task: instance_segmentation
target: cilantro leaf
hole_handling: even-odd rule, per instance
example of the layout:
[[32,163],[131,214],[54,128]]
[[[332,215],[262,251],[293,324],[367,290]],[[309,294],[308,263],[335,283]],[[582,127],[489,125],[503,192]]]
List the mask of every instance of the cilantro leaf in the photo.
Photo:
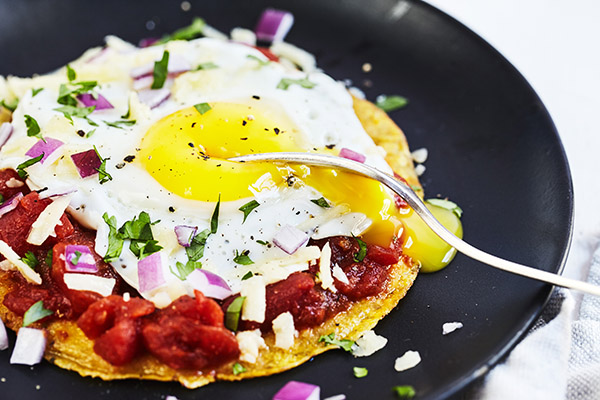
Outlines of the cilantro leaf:
[[102,158],[98,151],[96,147],[94,145],[94,149],[98,157],[101,161],[101,165],[100,166],[97,170],[99,174],[99,184],[103,184],[113,179],[111,175],[106,171],[106,163],[109,158],[103,159],[105,158]]
[[364,367],[353,367],[353,372],[355,377],[358,378],[362,378],[367,376],[368,374],[368,369]]
[[225,326],[229,329],[235,332],[238,328],[239,321],[245,298],[244,296],[236,297],[228,307],[225,314]]
[[4,100],[0,100],[0,106],[10,111],[10,112],[14,112],[18,105],[18,99],[13,99],[12,101],[8,102],[7,102]]
[[367,251],[367,247],[365,242],[358,238],[353,235],[353,236],[357,241],[359,245],[359,251],[353,255],[353,258],[355,262],[362,262],[364,259],[366,255]]
[[32,158],[18,165],[16,169],[18,174],[21,179],[25,179],[28,177],[28,173],[24,169],[27,168],[41,161],[44,156],[44,152],[38,156],[34,158]]
[[44,89],[43,87],[41,88],[36,88],[32,89],[32,97],[34,97]]
[[207,229],[193,237],[189,247],[186,248],[186,253],[190,261],[197,261],[203,257],[204,250],[207,239],[211,232]]
[[244,213],[243,222],[241,223],[244,223],[246,219],[251,212],[253,210],[259,206],[261,204],[256,201],[257,200],[253,200],[245,204],[238,209]]
[[176,276],[182,281],[186,279],[188,275],[196,269],[201,269],[203,265],[199,262],[192,261],[188,261],[188,262],[184,264],[180,262],[176,262],[177,273],[170,267],[172,273]]
[[311,199],[310,201],[315,204],[323,208],[330,208],[331,206],[324,197],[322,197],[318,199]]
[[123,239],[128,239],[144,241],[153,240],[154,238],[151,229],[151,220],[149,214],[144,211],[141,211],[138,217],[134,217],[131,221],[127,221],[120,227],[118,232]]
[[83,118],[85,119],[95,110],[96,106],[86,107],[77,107],[70,105],[65,105],[54,109],[54,111],[61,112],[73,125],[73,117]]
[[211,110],[212,109],[210,105],[207,103],[200,103],[194,105],[194,108],[202,115]]
[[54,313],[53,311],[45,309],[43,305],[43,301],[39,299],[39,301],[33,304],[25,313],[23,317],[23,327],[26,327],[37,321],[42,319]]
[[49,249],[47,253],[45,258],[45,262],[47,266],[51,267],[53,262],[53,248]]
[[462,216],[463,210],[455,203],[449,200],[445,199],[431,198],[433,199],[427,199],[426,202],[435,206],[443,208],[452,212],[459,218],[463,217]]
[[239,363],[236,362],[233,366],[232,371],[234,375],[239,375],[239,374],[247,371],[247,369]]
[[20,260],[27,264],[31,269],[35,270],[35,268],[39,265],[39,261],[38,260],[32,251],[28,251]]
[[27,128],[27,136],[30,137],[36,137],[43,140],[43,138],[41,134],[41,130],[38,123],[37,122],[34,118],[27,114],[24,115],[25,119],[25,123]]
[[255,263],[250,259],[249,254],[249,250],[243,250],[240,254],[236,249],[235,252],[235,256],[233,260],[235,263],[243,265],[249,265]]
[[246,56],[248,57],[247,58],[251,59],[257,62],[258,62],[259,66],[264,66],[268,65],[271,61],[267,59],[268,60],[264,60],[254,55],[250,54]]
[[153,82],[150,89],[159,89],[163,87],[167,77],[168,73],[168,69],[169,53],[168,51],[164,51],[161,60],[154,62],[153,78]]
[[106,262],[110,262],[116,260],[120,256],[124,242],[117,230],[116,226],[117,222],[115,216],[109,217],[107,213],[105,212],[102,217],[106,223],[109,227],[108,244],[108,248],[106,253],[103,259]]
[[218,200],[211,218],[211,233],[213,234],[217,232],[218,226],[218,222],[220,203],[220,199],[221,195],[219,194]]
[[345,339],[339,340],[335,339],[335,333],[332,333],[328,335],[324,335],[319,338],[319,342],[324,342],[324,343],[337,346],[348,352],[351,352],[351,349],[354,344],[354,341],[349,340]]
[[256,242],[262,245],[269,245],[269,242],[267,241],[260,240],[256,240]]
[[130,250],[135,254],[138,259],[142,259],[156,252],[160,251],[163,247],[159,245],[157,240],[150,240],[143,242],[132,240],[130,243]]
[[197,70],[206,70],[219,68],[219,66],[212,62],[205,62],[207,63],[202,63],[197,66],[196,69]]
[[122,118],[126,120],[130,118],[131,110],[131,106],[129,102],[128,105],[127,113],[121,116],[121,118]]
[[75,80],[76,78],[76,73],[68,63],[66,66],[67,77],[70,82]]
[[67,85],[62,83],[59,88],[59,96],[57,102],[60,104],[76,107],[78,103],[76,96],[80,94],[87,93],[93,90],[97,85],[97,81],[84,81],[75,83],[73,82]]
[[136,120],[119,120],[111,122],[107,121],[103,121],[107,126],[119,129],[124,129],[123,126],[133,126],[136,122]]
[[74,252],[74,257],[71,258],[70,263],[75,266],[77,265],[82,254],[81,252],[77,251]]
[[278,84],[276,88],[279,89],[287,90],[291,85],[295,84],[307,89],[315,88],[316,84],[316,83],[309,81],[308,77],[307,77],[300,79],[282,78],[280,82]]
[[202,35],[206,24],[204,20],[198,17],[196,17],[189,26],[177,30],[170,35],[166,35],[155,43],[158,44],[162,44],[172,40],[190,40]]
[[376,106],[386,112],[390,112],[404,107],[408,104],[408,100],[402,96],[392,95],[393,96],[379,95],[376,100]]
[[250,271],[248,271],[241,279],[242,281],[245,280],[249,279],[250,278],[255,275]]
[[392,390],[399,398],[404,399],[409,399],[413,398],[416,394],[415,390],[412,386],[408,385],[403,385],[401,386],[393,386]]
[[1,206],[4,202],[4,195],[3,197],[0,193],[0,204]]

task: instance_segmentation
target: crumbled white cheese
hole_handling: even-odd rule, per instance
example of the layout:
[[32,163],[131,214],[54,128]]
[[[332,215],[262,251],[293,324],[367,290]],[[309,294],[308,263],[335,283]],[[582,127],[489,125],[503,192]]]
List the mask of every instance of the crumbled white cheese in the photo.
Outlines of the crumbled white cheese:
[[345,284],[349,284],[349,280],[348,280],[347,276],[341,268],[336,264],[333,268],[332,273],[333,277],[337,279],[341,282]]
[[321,282],[321,285],[324,290],[329,290],[332,292],[337,292],[331,272],[331,247],[328,241],[323,247],[321,251],[321,255],[319,263],[319,278]]
[[236,42],[243,43],[252,46],[256,46],[256,37],[255,33],[251,30],[246,29],[238,27],[236,27],[231,30],[230,35],[231,39]]
[[16,270],[17,269],[16,266],[9,261],[8,260],[4,260],[0,262],[0,269],[4,271]]
[[266,287],[265,282],[262,276],[255,275],[242,283],[240,295],[245,297],[244,306],[242,309],[242,319],[261,323],[265,321],[266,301]]
[[262,337],[259,329],[251,331],[241,331],[236,334],[236,339],[241,352],[240,356],[240,360],[250,363],[255,363],[261,348],[265,348],[267,347]]
[[416,176],[420,176],[425,172],[426,168],[423,164],[419,164],[415,166],[415,173],[418,175]]
[[303,72],[309,73],[314,71],[316,68],[316,59],[312,54],[298,47],[286,42],[275,42],[270,48],[271,52],[279,57],[284,58],[289,60],[301,68]]
[[70,202],[72,195],[65,195],[57,198],[42,211],[36,220],[32,225],[32,228],[26,241],[31,244],[40,246],[50,235],[54,236],[55,234],[54,228],[60,223],[60,219],[64,213]]
[[328,397],[322,400],[346,400],[346,398],[345,394],[338,394],[340,395],[336,395],[329,397]]
[[427,160],[428,156],[428,150],[425,148],[419,148],[421,149],[414,150],[411,154],[412,158],[416,163],[421,164],[422,164]]
[[408,350],[403,356],[399,357],[395,360],[395,364],[394,366],[395,370],[399,372],[407,370],[413,368],[421,362],[421,358],[418,351],[412,351]]
[[14,178],[11,178],[5,183],[8,188],[16,188],[21,187],[25,184],[23,182]]
[[293,254],[277,259],[273,259],[265,262],[253,264],[249,270],[239,271],[244,274],[251,270],[255,273],[262,275],[266,284],[277,282],[286,279],[292,273],[307,270],[311,262],[316,261],[321,256],[321,252],[318,246],[307,246],[299,249]]
[[115,278],[106,278],[94,275],[79,273],[64,273],[64,282],[69,289],[83,291],[91,291],[99,294],[103,296],[109,296],[112,292],[116,282]]
[[124,292],[122,298],[123,296],[123,301],[126,302],[130,301],[131,297],[130,298],[130,293],[128,292]]
[[0,254],[6,258],[11,264],[13,264],[26,279],[29,283],[41,284],[42,282],[41,276],[31,268],[23,262],[20,258],[9,245],[0,239]]
[[283,348],[284,349],[288,349],[294,344],[295,330],[294,322],[293,317],[290,312],[285,312],[276,317],[272,322],[273,331],[275,335],[275,347]]
[[369,356],[381,349],[387,345],[388,339],[382,336],[378,335],[372,330],[367,330],[362,335],[355,343],[352,347],[352,354],[356,357],[362,357]]
[[463,324],[460,322],[447,322],[449,323],[444,323],[442,327],[442,334],[445,335],[449,334],[463,327]]
[[163,290],[159,290],[148,299],[156,306],[154,307],[156,307],[160,309],[164,308],[168,306],[172,303],[172,300],[168,293]]

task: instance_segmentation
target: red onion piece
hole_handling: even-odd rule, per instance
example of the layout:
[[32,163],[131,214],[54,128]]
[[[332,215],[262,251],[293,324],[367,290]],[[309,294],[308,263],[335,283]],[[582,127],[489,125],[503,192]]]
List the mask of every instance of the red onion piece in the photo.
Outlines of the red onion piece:
[[342,148],[340,151],[339,156],[345,158],[362,163],[364,163],[366,159],[366,156],[360,153],[354,151],[347,148]]
[[273,243],[282,250],[288,254],[292,254],[295,252],[307,242],[309,238],[306,233],[290,225],[286,225],[277,233],[273,239]]
[[[87,246],[83,245],[67,245],[65,248],[65,255],[66,263],[65,261],[66,270],[70,272],[80,272],[87,273],[85,272],[94,273],[98,271],[98,269],[93,254]],[[77,260],[76,264],[73,263]]]
[[162,270],[162,258],[160,252],[156,252],[138,261],[138,276],[140,292],[145,292],[160,286],[165,283],[165,281]]
[[320,387],[316,385],[295,381],[290,381],[285,385],[274,395],[273,400],[320,400]]
[[6,329],[4,324],[2,320],[0,318],[0,350],[4,350],[8,348],[9,346],[8,338]]
[[[175,54],[171,54],[169,58],[168,67],[167,67],[169,75],[173,74],[177,74],[181,73],[186,72],[192,69],[191,64],[184,58],[180,56]],[[130,71],[130,76],[135,79],[145,77],[153,74],[154,68],[154,63],[149,63],[138,67],[134,68]]]
[[197,226],[177,225],[179,226],[175,226],[174,230],[178,240],[179,244],[184,247],[189,247],[194,236],[196,235],[198,228]]
[[139,41],[139,43],[138,47],[143,48],[149,47],[159,41],[159,38],[154,37],[150,37],[148,38],[144,38]]
[[27,156],[34,158],[44,154],[43,158],[39,162],[44,163],[53,152],[64,144],[62,141],[48,137],[43,140],[38,140],[26,153]]
[[8,122],[3,122],[5,123],[0,124],[0,150],[3,146],[8,140],[12,134],[13,130],[13,126],[12,124]]
[[43,357],[46,346],[46,335],[44,331],[37,329],[23,327],[18,330],[17,339],[10,360],[10,364],[16,364],[33,365],[39,363]]
[[153,76],[149,75],[148,75],[140,77],[134,80],[132,85],[133,89],[137,91],[150,88],[153,82]]
[[77,189],[72,187],[68,188],[59,188],[43,190],[44,191],[39,192],[39,195],[40,199],[50,198],[64,196],[73,193],[77,192]]
[[90,107],[95,106],[94,111],[109,109],[114,109],[113,105],[104,97],[100,94],[98,94],[96,99],[91,93],[85,93],[77,96],[77,99],[86,107]]
[[20,201],[23,197],[23,193],[19,192],[3,203],[0,207],[0,217],[5,214],[15,209],[18,205]]
[[139,91],[138,93],[139,101],[147,105],[152,109],[153,109],[159,106],[163,103],[169,98],[171,94],[169,89],[165,88],[160,89],[152,90],[151,89]]
[[293,25],[294,19],[293,15],[286,11],[271,9],[266,9],[262,14],[260,19],[256,27],[255,32],[258,39],[263,41],[274,42],[283,41],[283,40]]
[[222,300],[232,295],[233,293],[224,279],[214,273],[200,269],[196,269],[189,274],[186,281],[195,289],[203,293],[205,296],[217,299]]
[[102,162],[95,150],[93,149],[86,151],[70,155],[79,173],[80,177],[85,178],[97,174]]

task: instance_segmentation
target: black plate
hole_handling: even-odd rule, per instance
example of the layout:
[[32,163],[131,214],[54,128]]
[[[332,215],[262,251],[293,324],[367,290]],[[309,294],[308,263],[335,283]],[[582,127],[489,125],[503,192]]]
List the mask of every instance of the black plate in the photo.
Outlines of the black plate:
[[[572,186],[567,161],[556,130],[545,108],[526,81],[502,56],[469,30],[441,12],[421,2],[388,0],[356,1],[285,0],[276,2],[277,7],[293,11],[297,21],[287,40],[316,54],[321,68],[338,79],[350,79],[373,100],[379,93],[402,94],[410,99],[410,106],[391,115],[405,131],[413,148],[428,147],[430,155],[423,181],[428,196],[448,196],[464,208],[465,239],[474,245],[499,256],[550,271],[560,271],[566,256],[572,227]],[[169,393],[184,398],[269,399],[289,379],[320,384],[324,397],[344,392],[350,398],[392,399],[392,385],[413,384],[420,398],[441,398],[457,392],[482,374],[514,345],[540,311],[550,292],[549,286],[492,269],[459,255],[447,269],[435,274],[420,276],[409,294],[376,329],[390,340],[388,346],[368,359],[356,359],[340,351],[329,352],[289,372],[270,377],[234,383],[217,383],[191,392],[176,384],[132,381],[104,382],[64,371],[45,362],[36,367],[8,366],[9,350],[0,354],[0,374],[7,381],[0,384],[3,398],[117,398],[158,399]],[[183,12],[178,1],[131,1],[109,0],[85,2],[79,0],[37,1],[1,1],[0,6],[0,74],[27,75],[46,72],[65,64],[90,46],[101,45],[104,34],[115,34],[135,43],[143,37],[158,35],[188,24],[194,14],[205,17],[211,24],[226,32],[236,26],[253,27],[262,9],[274,2],[238,0],[224,1],[192,1],[191,12]],[[418,350],[424,359],[418,367],[400,374],[393,370],[394,359],[408,350]],[[443,322],[462,321],[465,328],[448,336],[441,336]],[[353,377],[352,366],[367,366],[370,375],[360,380]],[[363,73],[360,66],[367,61],[373,65],[372,73]]]

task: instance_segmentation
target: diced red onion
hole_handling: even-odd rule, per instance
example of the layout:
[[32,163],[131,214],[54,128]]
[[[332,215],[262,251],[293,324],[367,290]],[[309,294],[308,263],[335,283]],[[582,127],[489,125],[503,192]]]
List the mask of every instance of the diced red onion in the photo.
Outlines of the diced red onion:
[[[84,245],[67,245],[65,248],[65,255],[66,263],[65,261],[66,270],[70,272],[84,272],[94,273],[98,271],[98,268],[95,261],[94,257],[92,253],[88,247]],[[77,252],[80,252],[79,257],[77,261],[77,264],[73,264],[73,260],[77,258]]]
[[273,243],[278,247],[288,254],[292,254],[295,252],[307,242],[309,238],[306,233],[290,225],[286,225],[277,233],[273,239]]
[[339,156],[345,158],[362,163],[364,163],[366,159],[366,156],[360,153],[354,151],[347,148],[342,148],[340,151]]
[[149,47],[158,42],[159,38],[154,37],[150,37],[148,38],[144,38],[139,41],[139,43],[138,47],[143,48]]
[[73,193],[77,192],[76,188],[70,187],[72,188],[59,188],[43,190],[44,191],[39,192],[39,195],[40,199],[50,198],[64,196]]
[[257,25],[255,30],[257,38],[264,41],[274,42],[283,41],[283,40],[293,25],[294,19],[293,15],[286,11],[278,10],[269,8],[264,11],[263,12]]
[[15,209],[18,205],[20,201],[23,197],[23,193],[19,192],[3,203],[0,207],[0,216],[1,216]]
[[100,94],[97,94],[97,97],[95,97],[90,93],[85,93],[77,96],[77,99],[86,107],[90,107],[94,106],[96,107],[94,111],[109,109],[114,109],[113,105],[104,97]]
[[[181,73],[186,72],[192,69],[191,64],[184,58],[175,54],[170,55],[167,70],[168,68],[168,74],[177,74]],[[149,63],[138,67],[134,68],[130,71],[130,76],[135,79],[145,77],[153,74],[154,68],[154,63]]]
[[165,281],[162,270],[162,258],[160,252],[156,252],[138,261],[138,274],[139,288],[140,292],[146,292],[160,286],[165,283]]
[[23,327],[18,330],[17,339],[10,360],[10,364],[18,364],[31,365],[38,364],[43,357],[46,346],[46,333],[42,330],[31,328]]
[[80,177],[85,178],[97,174],[102,162],[95,150],[93,149],[86,151],[70,155],[79,173]]
[[43,140],[41,139],[37,141],[26,153],[27,156],[34,158],[44,154],[44,155],[40,162],[43,163],[49,158],[52,153],[64,144],[62,141],[48,137]]
[[320,387],[316,385],[295,381],[290,381],[285,385],[274,395],[273,400],[320,400]]
[[191,241],[195,235],[199,227],[195,226],[179,225],[174,227],[174,230],[179,244],[184,247],[190,247]]
[[154,90],[150,89],[144,90],[138,92],[139,101],[147,105],[152,109],[153,109],[159,106],[169,98],[171,94],[170,90],[166,88],[163,88]]
[[205,296],[217,299],[222,300],[232,295],[233,293],[224,279],[214,273],[200,269],[196,269],[191,273],[189,274],[186,281],[195,289],[203,293]]
[[137,91],[150,88],[153,82],[153,76],[151,75],[147,75],[141,77],[134,80],[132,85],[133,89]]
[[0,150],[3,146],[8,140],[12,134],[13,130],[13,126],[12,124],[8,122],[3,122],[5,123],[0,124]]
[[87,58],[86,63],[96,63],[104,59],[107,55],[109,51],[109,47],[104,47],[96,53],[88,59]]
[[6,329],[4,324],[2,320],[0,318],[0,350],[4,350],[8,348],[9,346],[8,338]]

